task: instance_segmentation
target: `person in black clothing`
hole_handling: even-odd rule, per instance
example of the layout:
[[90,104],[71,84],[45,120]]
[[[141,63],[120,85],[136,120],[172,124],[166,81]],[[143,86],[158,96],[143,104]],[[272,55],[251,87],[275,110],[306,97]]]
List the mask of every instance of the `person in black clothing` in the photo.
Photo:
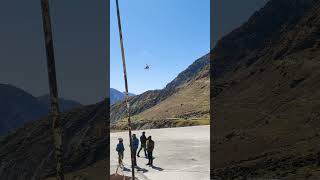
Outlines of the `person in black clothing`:
[[149,136],[147,142],[147,146],[148,160],[148,164],[145,165],[153,166],[153,158],[154,160],[153,156],[153,152],[155,144],[153,140],[152,141],[151,136]]
[[141,150],[144,149],[145,157],[147,157],[146,147],[146,143],[147,139],[145,135],[145,132],[143,132],[140,138],[141,145],[137,155],[139,157],[141,156],[139,155]]

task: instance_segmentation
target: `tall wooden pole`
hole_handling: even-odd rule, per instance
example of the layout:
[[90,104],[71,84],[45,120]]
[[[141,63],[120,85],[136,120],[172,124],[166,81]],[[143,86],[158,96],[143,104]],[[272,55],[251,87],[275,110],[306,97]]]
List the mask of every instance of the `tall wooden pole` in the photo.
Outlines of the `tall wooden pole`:
[[42,16],[43,20],[43,24],[45,43],[46,48],[47,64],[48,74],[50,93],[51,108],[50,109],[50,117],[52,121],[53,138],[54,142],[55,149],[56,167],[56,180],[64,180],[63,162],[62,139],[62,131],[59,116],[60,116],[58,100],[58,91],[56,77],[55,60],[54,55],[53,38],[52,34],[51,23],[48,0],[41,0]]
[[136,155],[135,155],[133,151],[132,140],[131,126],[130,113],[130,106],[128,92],[128,85],[126,68],[125,57],[123,42],[122,33],[121,22],[119,6],[118,0],[116,0],[117,11],[118,25],[119,30],[120,42],[122,58],[123,70],[125,85],[125,99],[127,107],[128,121],[129,138],[130,144],[131,156],[132,174],[132,179],[135,179],[134,164],[135,166],[134,160]]

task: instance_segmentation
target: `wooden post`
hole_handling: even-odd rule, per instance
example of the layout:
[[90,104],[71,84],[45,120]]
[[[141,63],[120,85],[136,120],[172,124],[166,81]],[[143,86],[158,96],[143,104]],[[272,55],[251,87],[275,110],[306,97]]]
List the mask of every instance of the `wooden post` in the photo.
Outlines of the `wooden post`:
[[59,116],[60,116],[58,100],[58,91],[56,77],[55,61],[54,54],[53,40],[50,17],[49,6],[48,0],[41,0],[42,15],[43,23],[44,34],[46,50],[47,61],[48,77],[49,81],[50,95],[51,106],[50,111],[50,118],[52,122],[53,137],[55,149],[56,167],[56,180],[64,180],[63,161],[62,138],[62,131]]
[[117,11],[118,25],[119,30],[120,42],[122,58],[123,70],[125,85],[125,101],[127,106],[128,124],[129,136],[131,155],[132,174],[132,178],[133,180],[135,179],[134,164],[135,155],[133,151],[132,140],[131,126],[130,113],[130,107],[128,91],[128,85],[126,68],[125,57],[123,42],[122,33],[121,22],[119,6],[118,0],[116,0]]

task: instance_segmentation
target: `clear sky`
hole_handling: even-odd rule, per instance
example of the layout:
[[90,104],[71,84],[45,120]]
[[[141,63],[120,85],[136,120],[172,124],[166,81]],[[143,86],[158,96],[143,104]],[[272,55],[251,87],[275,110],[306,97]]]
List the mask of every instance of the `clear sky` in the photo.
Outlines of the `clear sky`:
[[[191,0],[131,0],[119,0],[122,24],[128,76],[129,87],[129,91],[133,93],[139,94],[148,90],[161,89],[181,72],[194,62],[198,58],[208,53],[210,49],[210,0],[203,0],[199,1]],[[124,85],[118,29],[115,0],[111,0],[110,9],[110,47],[111,82],[110,86],[124,92]],[[150,70],[143,70],[146,64],[150,64]]]

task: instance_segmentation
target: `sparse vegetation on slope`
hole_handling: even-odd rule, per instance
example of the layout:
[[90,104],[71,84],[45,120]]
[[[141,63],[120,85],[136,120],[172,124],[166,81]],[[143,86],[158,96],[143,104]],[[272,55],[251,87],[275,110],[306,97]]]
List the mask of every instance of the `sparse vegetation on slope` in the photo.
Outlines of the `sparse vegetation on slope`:
[[[18,180],[43,179],[50,176],[54,176],[55,172],[54,148],[52,143],[51,122],[45,117],[44,119],[32,122],[0,139],[0,175],[1,179],[12,180]],[[94,105],[86,106],[62,114],[63,137],[65,168],[66,173],[85,168],[99,161],[99,160],[108,159],[107,148],[108,150],[109,136],[108,127],[109,123],[108,104],[105,102]]]
[[[209,108],[210,110],[209,101],[210,82],[209,75],[209,55],[206,55],[197,60],[184,71],[181,73],[170,83],[162,90],[149,91],[130,99],[131,107],[132,108],[131,112],[133,116],[133,123],[135,124],[134,128],[151,128],[170,127],[171,125],[174,127],[178,126],[197,125],[196,121],[191,121],[192,118],[199,118],[206,119],[207,124],[209,124]],[[126,114],[125,103],[121,102],[111,107],[111,118],[112,128],[125,128],[125,126],[121,125],[126,119]],[[178,118],[179,123],[173,119]],[[185,122],[179,122],[184,120]],[[166,124],[162,122],[167,122]],[[172,120],[172,122],[168,121]]]

